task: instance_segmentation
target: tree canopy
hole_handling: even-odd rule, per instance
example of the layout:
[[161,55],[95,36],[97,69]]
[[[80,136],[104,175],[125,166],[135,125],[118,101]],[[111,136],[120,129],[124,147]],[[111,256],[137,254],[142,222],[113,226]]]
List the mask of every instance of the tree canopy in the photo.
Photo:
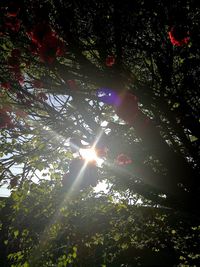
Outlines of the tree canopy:
[[[0,143],[0,184],[8,186],[11,191],[11,197],[1,200],[0,223],[0,266],[159,266],[197,266],[200,255],[198,251],[199,223],[200,174],[199,165],[199,135],[200,131],[199,106],[200,94],[199,85],[200,57],[199,6],[195,0],[173,1],[129,1],[93,1],[35,0],[1,1],[0,24]],[[81,156],[80,149],[93,148],[96,152],[98,158],[88,162]],[[107,192],[94,191],[95,186],[102,181],[107,184]]]

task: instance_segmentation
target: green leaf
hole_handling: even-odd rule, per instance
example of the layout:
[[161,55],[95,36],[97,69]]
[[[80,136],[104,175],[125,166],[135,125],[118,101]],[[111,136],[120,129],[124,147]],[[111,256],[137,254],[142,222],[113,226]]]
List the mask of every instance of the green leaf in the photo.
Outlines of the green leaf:
[[180,105],[180,103],[174,103],[173,106],[173,108],[178,108]]
[[14,233],[14,237],[17,238],[19,234],[19,230],[15,230]]
[[189,135],[190,141],[193,142],[197,141],[199,139],[197,137],[193,135]]
[[177,231],[173,230],[171,232],[173,235],[177,233],[175,232]]
[[30,266],[28,262],[26,262],[21,266],[24,267],[29,267]]

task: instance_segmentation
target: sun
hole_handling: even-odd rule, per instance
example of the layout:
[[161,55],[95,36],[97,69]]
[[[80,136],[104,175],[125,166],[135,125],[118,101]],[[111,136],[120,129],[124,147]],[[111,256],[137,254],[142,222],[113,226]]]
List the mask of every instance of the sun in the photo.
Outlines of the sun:
[[86,160],[88,162],[95,161],[99,167],[103,165],[101,164],[105,161],[104,160],[98,157],[96,152],[94,148],[90,148],[84,149],[81,148],[79,151],[80,154],[82,158]]
[[93,148],[90,148],[86,149],[80,149],[79,151],[81,156],[87,161],[97,161],[98,159],[97,155],[94,149]]

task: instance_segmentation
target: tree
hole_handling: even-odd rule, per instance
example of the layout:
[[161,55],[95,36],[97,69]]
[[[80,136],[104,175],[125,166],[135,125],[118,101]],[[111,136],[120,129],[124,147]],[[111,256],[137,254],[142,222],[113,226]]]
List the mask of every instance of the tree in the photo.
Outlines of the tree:
[[[69,3],[65,1],[2,1],[0,18],[1,22],[0,58],[1,88],[0,117],[1,139],[1,183],[8,183],[13,192],[1,214],[6,217],[2,222],[3,235],[2,248],[9,246],[1,265],[26,266],[84,266],[85,259],[90,257],[90,266],[106,265],[113,266],[130,266],[156,264],[154,253],[159,255],[158,265],[168,253],[172,256],[165,260],[167,265],[180,264],[179,260],[194,263],[199,256],[195,249],[195,240],[199,222],[199,168],[198,164],[199,152],[199,83],[198,79],[199,65],[199,39],[198,22],[199,8],[195,1],[174,2],[168,1],[151,1],[152,5],[139,1],[125,1],[117,3],[113,1],[88,1],[83,5],[82,1],[73,1]],[[76,147],[81,147],[84,140],[90,147],[95,146],[99,156],[104,158],[103,166],[87,165],[78,186],[71,190],[73,182],[84,165],[83,159],[73,159],[73,150],[69,145],[69,138]],[[99,197],[89,191],[98,181],[105,180],[110,183],[110,197],[116,192],[124,197],[114,204],[108,196]],[[164,222],[166,241],[157,227],[157,217]],[[131,227],[132,233],[140,229],[136,240],[127,237]],[[88,222],[83,224],[71,222],[77,212],[79,220]],[[95,221],[101,220],[105,216],[102,228],[96,229]],[[138,200],[130,206],[130,197],[140,200],[142,207],[137,207]],[[65,194],[67,194],[67,215],[62,215],[65,201]],[[182,225],[180,232],[174,221],[177,215]],[[20,245],[8,246],[13,236]],[[138,226],[133,226],[134,216],[138,211]],[[27,223],[35,212],[36,219],[31,225]],[[153,236],[143,233],[153,226]],[[188,248],[187,237],[193,241],[194,247]],[[44,254],[36,257],[38,249],[44,249]],[[21,217],[25,223],[20,229],[18,222]],[[88,221],[90,217],[87,206],[93,216],[90,226]],[[87,232],[86,223],[95,233]],[[46,242],[44,236],[50,236],[51,242]],[[44,230],[43,240],[38,238]],[[169,250],[159,252],[161,248],[169,248]],[[65,236],[66,232],[70,232],[68,240]],[[68,255],[62,254],[66,247]],[[145,219],[151,216],[149,224]],[[157,235],[166,242],[160,242]],[[153,244],[157,239],[158,248]],[[143,255],[148,255],[146,263]],[[184,250],[179,249],[184,243]],[[122,233],[119,228],[127,230]],[[136,255],[133,261],[132,252]]]

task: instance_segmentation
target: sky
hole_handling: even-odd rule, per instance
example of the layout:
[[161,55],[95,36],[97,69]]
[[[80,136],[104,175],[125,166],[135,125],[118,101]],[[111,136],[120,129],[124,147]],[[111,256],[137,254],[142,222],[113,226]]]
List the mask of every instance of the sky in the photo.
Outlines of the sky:
[[10,194],[10,190],[5,187],[7,186],[2,186],[0,189],[0,197],[8,197]]

